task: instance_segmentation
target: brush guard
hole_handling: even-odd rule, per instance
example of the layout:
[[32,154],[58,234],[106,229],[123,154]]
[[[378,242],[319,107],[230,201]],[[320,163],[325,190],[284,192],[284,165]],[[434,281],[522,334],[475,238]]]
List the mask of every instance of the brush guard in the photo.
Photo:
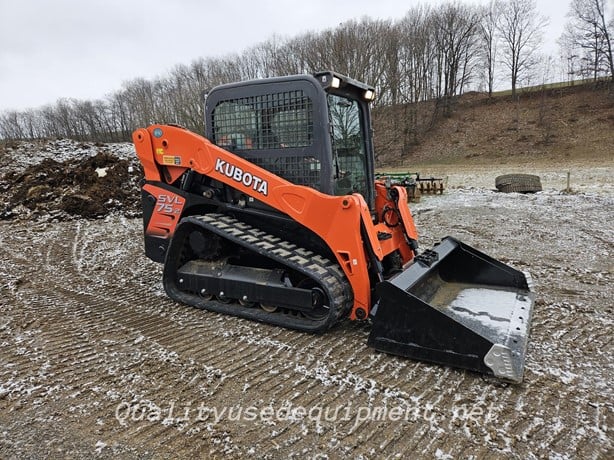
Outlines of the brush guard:
[[376,288],[380,303],[372,311],[373,324],[367,345],[383,352],[480,372],[517,383],[522,381],[526,349],[534,299],[531,280],[529,275],[514,269],[451,237],[446,237],[432,249],[415,258],[414,263],[396,277],[378,284]]

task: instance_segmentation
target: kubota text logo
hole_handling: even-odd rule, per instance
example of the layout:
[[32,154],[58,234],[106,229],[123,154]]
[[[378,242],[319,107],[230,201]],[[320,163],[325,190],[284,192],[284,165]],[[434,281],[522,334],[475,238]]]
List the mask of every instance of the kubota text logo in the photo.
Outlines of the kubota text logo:
[[252,188],[253,190],[266,196],[268,195],[268,182],[257,176],[245,171],[238,167],[219,158],[216,160],[215,171],[216,171],[244,185],[244,186]]

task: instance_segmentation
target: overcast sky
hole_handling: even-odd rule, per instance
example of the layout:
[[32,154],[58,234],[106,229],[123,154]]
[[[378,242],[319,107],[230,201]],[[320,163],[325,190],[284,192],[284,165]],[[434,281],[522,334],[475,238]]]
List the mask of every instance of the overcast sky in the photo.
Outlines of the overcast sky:
[[[165,74],[177,64],[187,64],[199,57],[223,56],[235,52],[240,52],[277,34],[283,37],[291,37],[307,31],[316,31],[334,27],[344,21],[368,16],[372,18],[401,18],[411,6],[421,2],[410,0],[252,0],[0,0],[0,110],[29,108],[55,102],[59,98],[97,99],[118,90],[123,82],[140,77],[150,78]],[[539,11],[550,18],[545,45],[549,53],[557,54],[556,40],[562,31],[569,0],[537,0]],[[422,0],[421,3],[439,4],[445,0]],[[483,0],[472,3],[487,3]]]

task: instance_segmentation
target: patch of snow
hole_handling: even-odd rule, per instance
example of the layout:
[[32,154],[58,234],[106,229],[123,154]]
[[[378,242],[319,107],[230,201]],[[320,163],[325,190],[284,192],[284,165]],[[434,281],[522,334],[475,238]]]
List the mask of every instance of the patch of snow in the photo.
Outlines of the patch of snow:
[[106,177],[109,168],[105,167],[103,168],[96,168],[95,171],[98,177],[103,178],[101,177]]
[[101,442],[100,440],[96,442],[95,449],[97,454],[101,454],[103,449],[108,445],[102,441]]

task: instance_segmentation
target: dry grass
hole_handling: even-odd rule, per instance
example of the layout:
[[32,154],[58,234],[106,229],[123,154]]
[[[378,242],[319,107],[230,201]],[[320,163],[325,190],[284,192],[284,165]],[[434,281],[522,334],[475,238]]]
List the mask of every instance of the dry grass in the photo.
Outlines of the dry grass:
[[[440,119],[430,131],[422,136],[418,145],[393,150],[384,153],[380,151],[381,167],[388,169],[392,165],[402,168],[417,169],[420,165],[457,164],[471,165],[500,164],[564,163],[569,165],[590,163],[601,164],[614,163],[614,93],[607,88],[597,89],[587,85],[552,89],[523,94],[517,103],[506,95],[489,98],[485,94],[473,93],[462,96],[458,101],[455,111],[450,117]],[[387,132],[386,127],[376,125],[376,148],[385,146],[377,141],[377,136],[387,139],[395,138],[394,133]]]

